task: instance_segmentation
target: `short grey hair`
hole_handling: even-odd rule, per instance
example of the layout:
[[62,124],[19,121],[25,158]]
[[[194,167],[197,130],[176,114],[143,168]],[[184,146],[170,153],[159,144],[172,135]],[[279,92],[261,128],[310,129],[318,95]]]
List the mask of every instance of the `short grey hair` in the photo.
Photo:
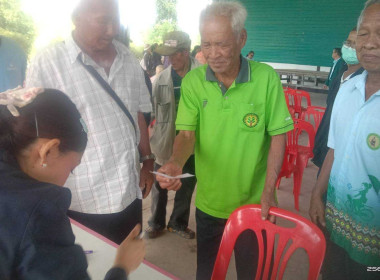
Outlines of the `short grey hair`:
[[244,25],[247,17],[247,12],[244,6],[240,3],[236,1],[232,1],[230,2],[214,2],[206,7],[200,14],[200,29],[203,24],[208,18],[212,17],[221,16],[228,17],[230,20],[232,29],[237,36],[244,29]]
[[359,31],[361,25],[363,20],[366,9],[375,4],[380,4],[380,0],[368,0],[365,4],[363,10],[362,10],[360,15],[358,19],[357,26],[357,31]]

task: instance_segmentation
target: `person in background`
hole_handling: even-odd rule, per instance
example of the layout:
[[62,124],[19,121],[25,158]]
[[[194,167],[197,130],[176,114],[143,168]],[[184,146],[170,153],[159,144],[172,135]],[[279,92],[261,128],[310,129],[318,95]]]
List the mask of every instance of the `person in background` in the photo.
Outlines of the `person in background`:
[[153,84],[155,80],[158,76],[164,69],[164,66],[161,64],[157,66],[156,69],[156,74],[150,78],[152,84]]
[[[191,71],[182,79],[181,94],[176,122],[176,128],[179,132],[175,139],[171,158],[157,171],[173,176],[181,174],[188,159],[194,152],[197,181],[196,209],[197,237],[197,279],[210,279],[227,219],[237,207],[247,204],[262,204],[262,218],[274,222],[274,217],[268,214],[269,208],[276,205],[275,194],[275,183],[281,167],[285,150],[286,132],[293,129],[293,122],[286,105],[285,97],[279,77],[273,68],[265,64],[245,59],[240,53],[247,40],[247,33],[244,26],[248,11],[238,2],[214,2],[201,12],[200,23],[201,47],[208,64],[199,67]],[[250,230],[238,237],[235,247],[236,270],[238,279],[251,279],[256,272],[258,257],[258,246],[256,237]],[[171,179],[156,175],[156,179],[164,189],[178,191],[181,187],[181,180]]]
[[[73,100],[89,127],[89,145],[84,153],[82,162],[69,177],[65,185],[72,191],[73,196],[69,216],[88,227],[118,244],[120,244],[134,227],[142,222],[142,198],[147,197],[154,182],[152,173],[154,160],[150,148],[147,127],[143,113],[149,113],[152,107],[143,72],[137,60],[123,44],[114,39],[119,31],[119,9],[117,0],[80,0],[72,15],[75,29],[67,39],[45,49],[34,58],[27,73],[26,86],[55,88],[63,91]],[[115,101],[118,97],[120,102]]]
[[[31,89],[19,89],[0,93],[0,234],[0,279],[90,279],[87,273],[87,260],[82,248],[76,243],[67,213],[71,200],[71,191],[63,186],[70,173],[79,165],[87,143],[87,128],[77,109],[67,96],[58,90],[33,88]],[[105,278],[109,280],[126,279],[128,274],[137,268],[142,261],[145,254],[145,246],[143,240],[137,238],[142,227],[138,224],[118,248],[113,268],[109,270]]]
[[[190,57],[190,49],[191,41],[187,33],[179,31],[174,31],[165,34],[163,44],[155,50],[160,54],[169,57],[171,65],[162,72],[157,78],[153,84],[153,115],[155,122],[150,140],[151,148],[156,157],[154,170],[158,170],[162,165],[166,163],[172,154],[174,139],[176,135],[175,120],[181,93],[180,90],[183,77],[192,69],[201,65],[194,58]],[[196,184],[196,177],[188,178],[182,180],[182,188],[176,192],[173,210],[167,228],[169,232],[173,232],[187,239],[193,239],[195,236],[195,232],[188,228],[191,201],[193,192]],[[152,206],[151,204],[152,215],[148,222],[149,226],[146,230],[148,234],[149,238],[155,238],[165,229],[166,223],[166,209],[168,197],[168,191],[161,188],[157,180],[152,190]],[[192,154],[185,164],[183,170],[186,173],[195,174],[194,157]]]
[[[327,250],[322,270],[322,279],[346,280],[355,279],[379,279],[379,274],[376,270],[380,265],[380,112],[380,0],[368,0],[358,19],[356,43],[356,53],[358,60],[365,70],[362,74],[350,79],[341,86],[334,103],[331,119],[328,142],[329,150],[323,163],[320,174],[312,193],[309,212],[312,221],[326,231]],[[327,191],[327,203],[323,203],[323,196]]]
[[327,79],[324,86],[325,89],[328,89],[332,80],[334,80],[334,79],[338,72],[339,74],[340,69],[345,63],[341,57],[342,55],[341,48],[334,48],[332,54],[333,61],[333,65],[330,69],[330,71]]
[[200,51],[196,54],[195,58],[198,62],[200,64],[206,64],[207,62],[205,58],[202,50]]
[[252,50],[250,51],[249,52],[246,56],[246,58],[250,60],[254,60],[254,51]]
[[27,63],[27,58],[25,53],[18,44],[11,39],[0,35],[0,92],[17,87],[18,86],[23,86],[25,78],[26,67]]
[[201,51],[201,47],[200,45],[196,45],[195,47],[194,45],[193,51],[192,49],[191,56],[193,58],[195,58],[196,54],[200,51]]
[[144,57],[143,57],[145,68],[144,68],[147,72],[150,78],[151,77],[155,75],[155,73],[156,67],[161,64],[162,64],[161,60],[161,56],[155,52],[155,50],[157,46],[157,44],[155,44],[151,45],[147,44],[144,49]]
[[314,156],[312,160],[313,163],[320,168],[321,168],[326,155],[328,151],[327,143],[328,139],[328,130],[329,132],[331,114],[334,102],[339,89],[341,85],[350,79],[362,73],[364,70],[358,60],[356,54],[356,49],[355,51],[357,32],[355,27],[349,34],[347,40],[343,43],[342,50],[342,57],[346,64],[342,66],[339,72],[336,76],[332,81],[328,90],[327,105],[326,109],[318,129],[315,138],[315,145],[313,151]]

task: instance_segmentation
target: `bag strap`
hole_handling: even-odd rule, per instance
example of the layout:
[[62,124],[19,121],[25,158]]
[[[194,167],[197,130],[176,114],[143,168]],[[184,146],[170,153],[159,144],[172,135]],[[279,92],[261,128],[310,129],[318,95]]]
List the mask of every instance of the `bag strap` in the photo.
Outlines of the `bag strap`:
[[78,57],[78,60],[84,67],[99,83],[105,91],[109,94],[122,110],[128,118],[133,126],[135,131],[136,137],[137,135],[137,131],[135,123],[132,116],[129,111],[121,100],[115,92],[111,87],[101,76],[95,69],[95,68],[90,65],[88,65],[84,64],[84,63],[80,57]]

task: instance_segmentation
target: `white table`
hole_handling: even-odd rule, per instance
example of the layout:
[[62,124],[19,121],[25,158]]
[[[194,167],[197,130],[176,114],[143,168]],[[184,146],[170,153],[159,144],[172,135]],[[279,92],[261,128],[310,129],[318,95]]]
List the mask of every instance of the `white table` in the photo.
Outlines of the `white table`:
[[[82,246],[83,250],[94,251],[90,254],[86,254],[88,263],[88,272],[92,280],[102,280],[107,272],[112,266],[115,258],[118,245],[79,223],[73,220],[71,220],[72,229],[76,238],[76,243]],[[140,267],[128,276],[128,279],[134,280],[141,279],[157,280],[178,279],[167,272],[144,260]]]

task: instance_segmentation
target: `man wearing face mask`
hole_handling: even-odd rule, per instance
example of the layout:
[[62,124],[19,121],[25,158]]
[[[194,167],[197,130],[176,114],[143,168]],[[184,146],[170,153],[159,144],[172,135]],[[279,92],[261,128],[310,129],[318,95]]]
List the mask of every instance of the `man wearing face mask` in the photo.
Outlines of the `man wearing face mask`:
[[351,30],[346,41],[343,42],[342,51],[342,58],[347,64],[342,67],[337,75],[331,82],[329,87],[327,101],[326,100],[327,105],[325,113],[322,119],[315,138],[315,145],[313,150],[314,156],[312,160],[313,163],[320,168],[322,165],[327,153],[328,149],[327,145],[328,135],[330,124],[331,113],[335,99],[341,85],[345,82],[351,78],[361,74],[364,70],[358,60],[356,54],[355,46],[357,33],[356,28]]

